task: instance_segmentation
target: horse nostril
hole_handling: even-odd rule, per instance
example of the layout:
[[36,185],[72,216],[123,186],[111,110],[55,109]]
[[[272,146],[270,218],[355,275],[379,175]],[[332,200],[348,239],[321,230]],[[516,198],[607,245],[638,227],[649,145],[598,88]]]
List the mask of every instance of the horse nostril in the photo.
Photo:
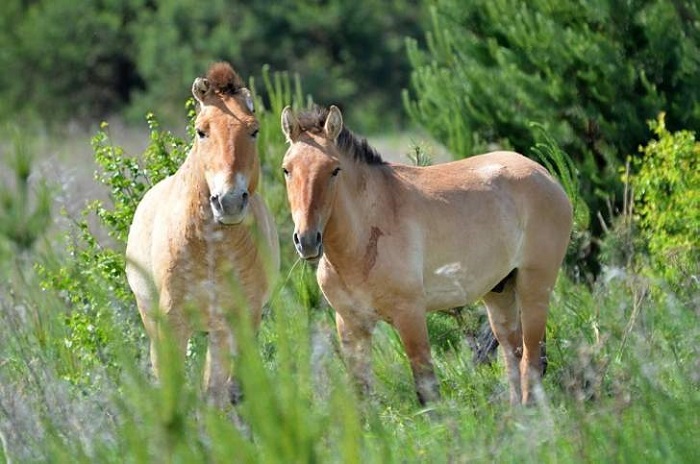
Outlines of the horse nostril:
[[246,191],[245,190],[242,194],[242,199],[243,201],[247,201],[249,196],[249,193]]
[[321,243],[322,237],[321,233],[319,232],[318,231],[316,237],[317,243]]
[[213,203],[218,201],[219,196],[217,195],[211,195],[210,198],[210,202],[212,202]]
[[299,245],[299,237],[297,233],[295,231],[293,234],[293,240],[295,244],[295,245]]

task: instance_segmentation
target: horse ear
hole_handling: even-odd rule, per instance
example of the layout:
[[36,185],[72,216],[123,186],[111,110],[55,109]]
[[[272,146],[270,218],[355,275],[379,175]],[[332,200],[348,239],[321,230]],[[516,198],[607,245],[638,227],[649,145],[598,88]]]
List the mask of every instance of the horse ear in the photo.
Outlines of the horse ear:
[[326,121],[324,125],[324,131],[327,138],[331,140],[335,141],[337,137],[340,133],[343,127],[343,122],[342,115],[338,107],[333,105],[329,108],[329,112]]
[[300,125],[290,106],[288,104],[283,110],[281,116],[281,123],[283,132],[285,135],[287,142],[294,143],[300,134]]
[[248,109],[251,113],[255,113],[254,102],[252,94],[249,89],[245,88],[241,88],[241,92],[244,97],[245,102]]
[[192,93],[194,97],[198,100],[200,104],[204,104],[204,99],[206,95],[210,88],[209,81],[205,78],[197,77],[192,86]]

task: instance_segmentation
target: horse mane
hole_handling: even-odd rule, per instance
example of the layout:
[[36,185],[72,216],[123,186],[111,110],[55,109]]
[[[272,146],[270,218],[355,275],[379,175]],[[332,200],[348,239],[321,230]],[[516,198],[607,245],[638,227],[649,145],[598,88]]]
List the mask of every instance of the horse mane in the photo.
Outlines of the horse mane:
[[[370,165],[384,165],[386,163],[375,149],[370,146],[366,138],[359,137],[354,134],[344,126],[337,138],[336,144],[340,152],[349,156],[355,160]],[[309,132],[313,134],[321,134],[330,110],[326,108],[315,106],[312,108],[302,112],[297,115],[297,119],[300,125],[301,132]]]
[[207,74],[207,79],[214,90],[218,93],[226,95],[234,95],[245,86],[242,80],[229,63],[223,62],[218,62],[211,65]]

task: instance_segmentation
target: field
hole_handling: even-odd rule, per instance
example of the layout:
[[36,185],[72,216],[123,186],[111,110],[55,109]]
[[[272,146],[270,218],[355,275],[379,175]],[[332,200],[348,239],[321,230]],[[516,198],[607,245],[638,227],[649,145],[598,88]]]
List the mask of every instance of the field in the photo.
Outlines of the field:
[[[7,462],[586,462],[695,462],[700,434],[700,367],[698,311],[662,280],[639,272],[632,262],[611,259],[595,282],[577,278],[571,268],[562,271],[553,297],[548,332],[549,368],[544,382],[547,403],[535,408],[509,408],[501,361],[475,365],[467,338],[477,324],[482,310],[477,306],[459,311],[460,316],[433,314],[428,320],[443,400],[422,410],[415,399],[410,371],[397,334],[386,324],[375,333],[373,352],[375,390],[371,398],[357,399],[339,355],[331,310],[319,295],[312,266],[297,262],[289,239],[291,227],[277,165],[284,149],[277,124],[280,102],[260,114],[264,130],[259,143],[265,167],[264,194],[278,221],[284,258],[281,277],[265,315],[260,333],[256,337],[235,319],[241,355],[236,367],[243,383],[244,403],[235,411],[212,410],[200,392],[204,337],[194,339],[189,349],[187,369],[169,368],[157,384],[150,374],[145,335],[123,275],[123,232],[129,216],[118,208],[135,202],[120,185],[126,161],[150,149],[152,163],[183,152],[179,137],[152,125],[150,130],[121,129],[117,123],[94,131],[105,136],[91,150],[83,133],[58,142],[47,136],[30,143],[21,134],[4,148],[5,198],[26,198],[22,208],[4,208],[3,224],[23,224],[37,242],[0,241],[0,455]],[[39,206],[45,181],[52,200],[52,221],[27,221],[27,212]],[[35,157],[27,187],[11,161],[13,152]],[[630,225],[616,224],[615,247],[633,249]],[[402,142],[393,140],[378,145],[400,146]],[[97,207],[84,207],[91,200],[101,200]],[[96,182],[91,178],[94,170],[103,173]]]

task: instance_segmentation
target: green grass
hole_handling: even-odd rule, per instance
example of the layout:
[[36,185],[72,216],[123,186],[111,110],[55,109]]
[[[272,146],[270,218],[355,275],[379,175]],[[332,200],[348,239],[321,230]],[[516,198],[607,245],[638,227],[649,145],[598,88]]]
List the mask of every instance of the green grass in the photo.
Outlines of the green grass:
[[[699,332],[696,314],[689,309],[635,297],[639,279],[621,276],[594,290],[560,279],[553,304],[549,339],[550,369],[545,380],[548,402],[542,408],[510,409],[506,404],[506,388],[500,363],[476,368],[465,342],[434,353],[444,399],[425,411],[415,401],[409,369],[397,336],[388,325],[378,327],[374,347],[375,393],[363,402],[356,399],[339,355],[329,309],[303,303],[310,270],[298,265],[274,300],[257,337],[239,330],[242,354],[238,366],[246,397],[238,412],[245,427],[240,432],[231,412],[212,411],[204,402],[199,387],[201,349],[193,349],[186,372],[174,372],[156,386],[149,373],[145,340],[134,346],[118,342],[139,329],[138,320],[114,318],[91,330],[105,331],[104,364],[81,356],[68,343],[65,319],[75,308],[59,295],[41,291],[31,263],[42,256],[3,260],[0,332],[0,429],[3,434],[3,458],[18,462],[595,462],[692,462],[700,428],[697,412],[700,405],[697,344]],[[95,294],[109,302],[107,289],[95,287]]]

